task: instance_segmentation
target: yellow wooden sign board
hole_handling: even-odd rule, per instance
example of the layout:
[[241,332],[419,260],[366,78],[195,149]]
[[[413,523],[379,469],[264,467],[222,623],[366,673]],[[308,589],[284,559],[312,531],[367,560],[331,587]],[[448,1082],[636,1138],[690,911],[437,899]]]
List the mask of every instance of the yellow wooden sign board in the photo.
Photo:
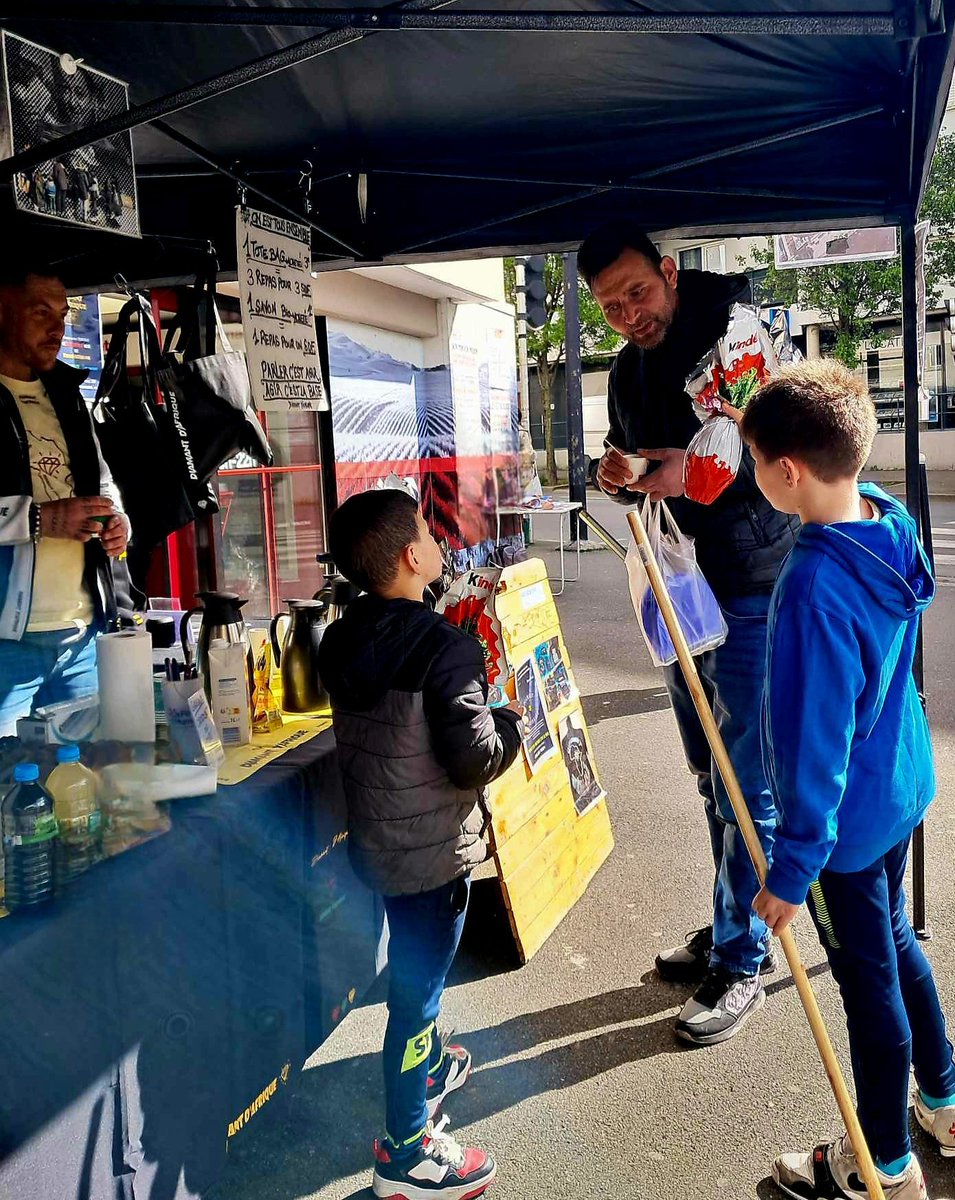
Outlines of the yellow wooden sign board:
[[[544,563],[536,558],[505,569],[495,601],[509,664],[513,671],[532,660],[554,749],[533,768],[529,755],[522,755],[490,789],[492,848],[510,922],[522,961],[530,960],[582,895],[614,845],[606,799],[599,790],[595,760]],[[560,683],[551,685],[556,670]]]

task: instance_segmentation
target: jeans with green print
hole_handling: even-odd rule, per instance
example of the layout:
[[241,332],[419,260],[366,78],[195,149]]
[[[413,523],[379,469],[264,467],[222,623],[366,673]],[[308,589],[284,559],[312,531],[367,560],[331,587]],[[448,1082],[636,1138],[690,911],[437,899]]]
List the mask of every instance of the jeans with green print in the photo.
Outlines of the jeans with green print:
[[439,888],[416,894],[383,897],[389,928],[389,963],[388,1018],[383,1054],[386,1107],[386,1133],[393,1146],[395,1159],[416,1154],[428,1119],[426,1101],[428,1077],[441,1070],[442,1049],[435,1027],[446,979],[453,962],[462,933],[469,895],[469,876],[462,876]]

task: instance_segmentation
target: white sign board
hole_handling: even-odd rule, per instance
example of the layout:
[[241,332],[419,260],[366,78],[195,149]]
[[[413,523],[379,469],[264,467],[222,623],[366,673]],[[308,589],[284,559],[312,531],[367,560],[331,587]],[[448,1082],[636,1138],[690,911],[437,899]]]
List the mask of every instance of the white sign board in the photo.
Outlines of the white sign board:
[[237,210],[237,262],[243,327],[254,401],[259,411],[327,411],[329,406],[322,381],[313,310],[309,227],[297,222],[241,206]]
[[897,240],[895,227],[879,227],[867,229],[781,234],[774,236],[775,262],[777,269],[814,267],[823,265],[891,258],[897,256]]

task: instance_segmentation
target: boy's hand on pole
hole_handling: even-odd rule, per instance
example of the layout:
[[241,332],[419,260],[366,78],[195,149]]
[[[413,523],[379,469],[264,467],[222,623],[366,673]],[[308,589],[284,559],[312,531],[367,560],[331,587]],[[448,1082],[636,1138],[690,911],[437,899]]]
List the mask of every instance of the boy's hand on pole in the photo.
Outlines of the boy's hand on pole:
[[791,923],[799,911],[800,906],[788,903],[774,896],[764,885],[755,898],[753,904],[753,909],[772,931],[775,937],[779,937],[782,933]]

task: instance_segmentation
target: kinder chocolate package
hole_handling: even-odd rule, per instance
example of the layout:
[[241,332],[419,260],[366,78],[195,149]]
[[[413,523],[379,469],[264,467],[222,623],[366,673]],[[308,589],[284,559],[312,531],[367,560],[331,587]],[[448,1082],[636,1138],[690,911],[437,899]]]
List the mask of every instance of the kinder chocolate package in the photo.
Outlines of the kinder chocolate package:
[[720,412],[724,400],[741,410],[761,383],[779,369],[779,362],[768,330],[760,319],[758,309],[749,305],[735,304],[731,310],[727,330],[714,349],[705,356],[687,379],[687,390],[697,405],[706,412]]
[[495,610],[495,595],[502,572],[500,568],[482,567],[467,571],[453,580],[436,607],[450,622],[476,638],[483,648],[489,685],[503,687],[509,675],[500,621]]
[[686,496],[699,503],[710,504],[732,483],[738,472],[742,457],[743,445],[736,420],[728,416],[714,414],[708,418],[691,441],[684,462],[684,487]]
[[727,331],[714,348],[697,366],[687,380],[687,390],[703,415],[703,425],[688,446],[684,466],[684,486],[687,497],[699,503],[710,504],[733,482],[739,469],[743,450],[742,440],[736,422],[722,413],[724,400],[741,411],[764,381],[778,371],[780,364],[769,333],[754,306],[737,304],[732,307]]

